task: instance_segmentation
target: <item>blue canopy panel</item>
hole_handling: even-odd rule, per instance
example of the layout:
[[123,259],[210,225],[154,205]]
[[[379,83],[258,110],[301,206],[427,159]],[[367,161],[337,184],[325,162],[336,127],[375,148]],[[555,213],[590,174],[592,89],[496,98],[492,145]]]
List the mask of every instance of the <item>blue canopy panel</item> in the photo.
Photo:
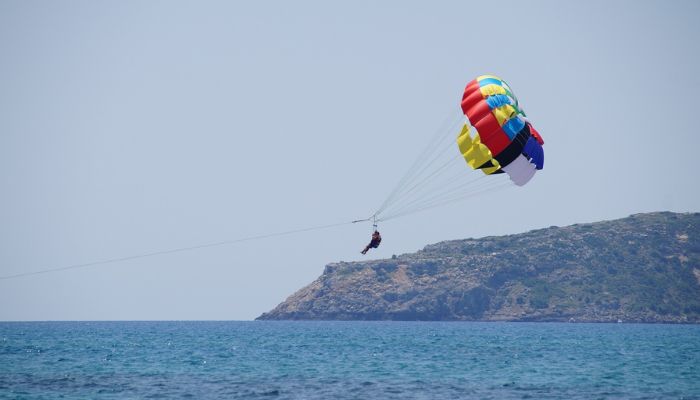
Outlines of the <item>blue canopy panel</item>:
[[523,149],[523,154],[525,154],[536,167],[539,170],[543,169],[544,159],[544,152],[542,147],[534,137],[530,137],[526,143]]

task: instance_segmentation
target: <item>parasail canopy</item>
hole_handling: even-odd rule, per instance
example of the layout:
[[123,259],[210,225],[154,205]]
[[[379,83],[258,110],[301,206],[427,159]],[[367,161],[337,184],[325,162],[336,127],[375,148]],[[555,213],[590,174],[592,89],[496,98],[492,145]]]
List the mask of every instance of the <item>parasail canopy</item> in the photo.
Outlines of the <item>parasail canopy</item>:
[[517,186],[521,186],[527,183],[534,175],[536,171],[542,169],[544,163],[543,140],[528,120],[510,86],[504,80],[492,75],[482,75],[468,83],[465,89],[461,104],[462,111],[468,120],[463,126],[457,140],[460,151],[469,166],[483,171],[487,175],[506,172]]
[[[523,186],[531,180],[537,171],[543,169],[544,163],[543,139],[528,119],[512,89],[505,81],[495,75],[481,75],[467,84],[461,100],[461,112],[456,111],[438,131],[371,218],[375,221],[384,221],[461,200],[473,196],[514,186]],[[464,173],[464,161],[473,169],[482,171],[483,175],[472,177]],[[456,147],[454,141],[454,132],[458,132]],[[506,174],[510,179],[497,178]]]

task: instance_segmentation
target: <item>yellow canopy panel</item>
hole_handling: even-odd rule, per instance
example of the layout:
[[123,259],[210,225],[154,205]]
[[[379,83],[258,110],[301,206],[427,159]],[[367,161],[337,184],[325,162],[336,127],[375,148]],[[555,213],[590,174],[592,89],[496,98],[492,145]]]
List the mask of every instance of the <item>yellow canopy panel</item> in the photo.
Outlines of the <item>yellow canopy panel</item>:
[[481,143],[479,135],[477,134],[472,138],[470,134],[469,124],[465,123],[457,139],[458,146],[462,155],[469,166],[473,169],[480,169],[487,175],[491,174],[500,169],[498,161],[494,159],[489,149]]

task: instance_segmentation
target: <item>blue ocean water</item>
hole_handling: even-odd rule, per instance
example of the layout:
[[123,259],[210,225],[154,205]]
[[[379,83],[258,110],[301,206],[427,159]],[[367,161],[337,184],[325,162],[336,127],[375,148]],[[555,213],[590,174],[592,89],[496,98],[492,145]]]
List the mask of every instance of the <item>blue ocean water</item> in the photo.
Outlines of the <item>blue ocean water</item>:
[[700,326],[678,325],[431,322],[56,322],[0,323],[0,399],[129,399],[133,398],[254,399],[654,399],[700,399]]

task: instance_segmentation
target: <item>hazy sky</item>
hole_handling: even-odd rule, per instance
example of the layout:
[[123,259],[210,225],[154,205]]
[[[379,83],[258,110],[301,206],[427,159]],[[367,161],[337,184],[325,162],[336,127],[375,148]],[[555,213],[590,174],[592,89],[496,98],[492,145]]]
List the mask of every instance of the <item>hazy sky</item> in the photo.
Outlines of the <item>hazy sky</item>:
[[457,109],[466,82],[488,72],[505,77],[545,141],[545,168],[524,188],[513,188],[381,224],[383,246],[364,257],[359,252],[369,239],[370,225],[354,225],[42,275],[0,281],[0,320],[127,319],[253,319],[317,277],[326,263],[384,257],[414,251],[441,240],[516,233],[543,227],[618,218],[645,211],[700,211],[696,152],[700,149],[695,108],[700,87],[699,1],[592,1],[410,2],[206,1],[0,1],[0,276],[365,218],[378,207],[444,119]]

